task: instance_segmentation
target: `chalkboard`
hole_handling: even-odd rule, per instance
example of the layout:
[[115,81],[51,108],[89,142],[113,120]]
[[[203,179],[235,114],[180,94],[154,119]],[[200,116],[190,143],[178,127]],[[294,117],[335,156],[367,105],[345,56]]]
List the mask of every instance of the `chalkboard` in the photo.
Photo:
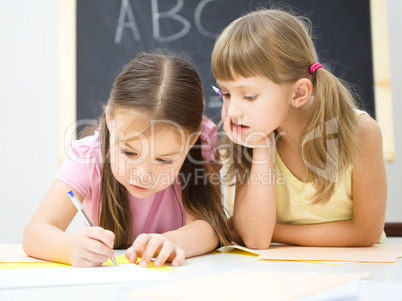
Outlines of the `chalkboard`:
[[120,72],[125,64],[142,51],[153,51],[158,48],[166,48],[186,53],[194,62],[201,76],[204,87],[206,115],[219,122],[221,102],[209,87],[216,82],[212,75],[210,65],[210,57],[216,37],[232,20],[258,7],[289,6],[294,12],[308,17],[312,21],[315,37],[315,42],[320,61],[336,75],[356,86],[365,108],[371,115],[375,115],[374,104],[372,52],[370,18],[370,0],[304,0],[268,1],[233,0],[77,0],[76,15],[77,41],[77,120],[96,118],[101,113],[100,104],[106,102],[114,79]]

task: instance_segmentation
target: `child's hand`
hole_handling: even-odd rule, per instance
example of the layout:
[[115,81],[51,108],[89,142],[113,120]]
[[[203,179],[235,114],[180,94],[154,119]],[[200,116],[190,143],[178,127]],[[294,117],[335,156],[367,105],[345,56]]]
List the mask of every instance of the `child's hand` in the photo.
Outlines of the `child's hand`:
[[141,257],[140,266],[144,267],[148,267],[152,258],[156,257],[156,258],[153,264],[156,267],[160,267],[167,261],[171,262],[173,266],[178,266],[184,261],[185,257],[185,253],[180,247],[167,237],[161,234],[140,234],[136,239],[131,247],[127,249],[125,255],[129,260],[130,262],[135,263],[137,259],[137,257]]
[[113,232],[104,229],[100,227],[85,227],[78,232],[74,237],[70,253],[70,261],[73,266],[80,267],[86,267],[101,266],[109,257],[113,257],[115,253],[113,247],[115,236]]

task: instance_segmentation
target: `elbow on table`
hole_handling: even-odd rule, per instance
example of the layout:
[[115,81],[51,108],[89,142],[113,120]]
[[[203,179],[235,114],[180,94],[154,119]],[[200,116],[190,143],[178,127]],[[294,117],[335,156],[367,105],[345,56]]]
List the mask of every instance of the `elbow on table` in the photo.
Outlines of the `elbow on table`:
[[370,247],[374,245],[380,241],[383,232],[381,228],[381,230],[375,231],[370,231],[370,233],[362,233],[360,239],[356,242],[356,246],[361,247]]
[[22,246],[22,247],[24,251],[27,255],[31,255],[29,253],[30,250],[29,245],[28,232],[27,234],[28,230],[26,226],[23,233]]
[[370,247],[380,242],[381,235],[374,237],[370,239],[365,240],[365,241],[362,246],[366,247]]
[[32,247],[35,241],[34,237],[33,239],[32,236],[32,230],[30,226],[30,224],[27,224],[23,232],[22,247],[25,253],[29,256],[33,256]]
[[266,238],[265,236],[264,238],[258,237],[249,237],[247,238],[243,238],[243,242],[246,247],[252,249],[268,249],[271,243],[271,241],[272,237]]
[[370,247],[374,245],[379,241],[377,240],[373,240],[365,239],[363,240],[358,242],[355,246],[360,247]]

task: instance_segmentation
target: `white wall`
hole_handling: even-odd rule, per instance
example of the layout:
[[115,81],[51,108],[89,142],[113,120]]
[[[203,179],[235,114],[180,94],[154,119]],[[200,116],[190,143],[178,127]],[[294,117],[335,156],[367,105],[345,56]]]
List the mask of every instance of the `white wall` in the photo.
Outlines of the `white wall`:
[[14,243],[21,242],[24,227],[48,189],[58,165],[57,158],[58,64],[58,1],[47,0],[0,0],[0,7],[0,105],[1,114],[0,141],[0,166],[1,170],[0,179],[0,243]]
[[402,24],[402,0],[388,0],[388,25],[389,29],[390,49],[391,78],[392,92],[393,117],[394,125],[395,155],[395,161],[391,163],[386,163],[388,184],[388,203],[386,215],[386,221],[393,222],[402,222],[402,142],[402,120],[401,116],[402,110],[402,52],[402,40],[401,36]]
[[[21,243],[24,227],[44,196],[52,181],[53,176],[58,167],[58,130],[58,0],[0,0],[0,117],[0,243]],[[401,181],[402,177],[402,132],[397,130],[402,128],[402,120],[399,116],[402,111],[402,72],[402,41],[399,37],[402,26],[402,0],[388,0],[389,13],[391,72],[395,128],[396,162],[387,165],[387,170],[389,185],[389,197],[386,221],[402,221]]]

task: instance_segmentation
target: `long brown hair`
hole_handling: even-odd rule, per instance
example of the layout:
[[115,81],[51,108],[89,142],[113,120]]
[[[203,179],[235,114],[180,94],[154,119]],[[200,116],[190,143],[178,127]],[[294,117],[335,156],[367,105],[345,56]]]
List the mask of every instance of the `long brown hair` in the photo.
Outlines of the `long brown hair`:
[[[224,81],[232,81],[237,76],[245,77],[262,76],[267,78],[277,84],[294,83],[301,78],[308,78],[312,81],[314,89],[314,97],[311,108],[308,123],[303,130],[299,154],[309,168],[307,168],[307,179],[316,188],[316,193],[312,198],[312,203],[325,203],[331,198],[339,174],[345,171],[349,166],[354,164],[357,156],[357,144],[359,137],[355,99],[347,84],[336,77],[328,70],[321,68],[317,70],[313,76],[309,72],[309,67],[318,60],[311,33],[311,24],[309,20],[281,10],[260,9],[237,19],[227,26],[216,41],[212,55],[212,70],[216,79]],[[252,158],[252,150],[240,145],[235,145],[230,153],[228,148],[224,154],[231,157],[231,164],[228,174],[234,177],[236,173],[242,176],[251,166],[251,162],[245,157]],[[222,144],[227,145],[231,144],[226,137]]]
[[[200,131],[204,108],[202,84],[196,69],[186,60],[175,54],[160,50],[150,54],[143,53],[126,65],[120,75],[115,79],[105,111],[100,120],[100,137],[103,162],[101,186],[100,226],[115,232],[115,248],[123,248],[132,243],[134,239],[132,228],[133,222],[129,207],[128,194],[127,190],[114,178],[109,161],[110,157],[110,133],[106,123],[106,112],[112,116],[118,110],[134,110],[144,115],[149,122],[157,120],[171,121],[178,125],[189,135]],[[220,183],[211,181],[219,174],[219,164],[209,164],[201,157],[201,141],[200,137],[189,151],[176,180],[187,185],[182,185],[182,199],[184,208],[196,218],[208,222],[216,232],[221,245],[230,244],[231,236],[227,223],[225,210],[222,203],[221,196]],[[139,125],[144,132],[148,132],[150,125]],[[204,180],[199,178],[202,173]]]

